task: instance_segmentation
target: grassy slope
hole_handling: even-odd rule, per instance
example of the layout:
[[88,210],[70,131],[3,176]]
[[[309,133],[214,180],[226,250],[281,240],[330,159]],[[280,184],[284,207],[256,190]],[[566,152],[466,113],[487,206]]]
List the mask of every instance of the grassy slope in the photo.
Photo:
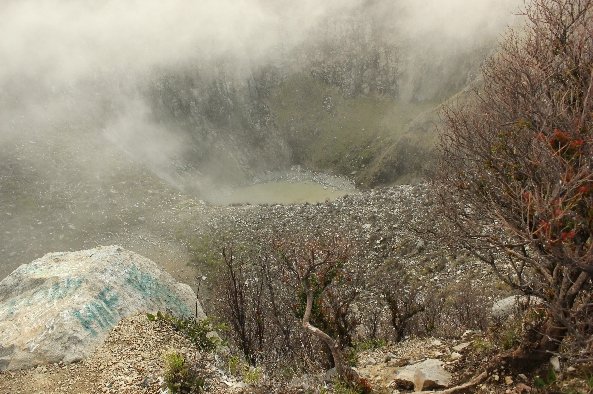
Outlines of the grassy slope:
[[[421,115],[431,111],[438,104],[433,102],[415,103],[399,102],[387,97],[373,95],[345,98],[338,89],[318,81],[306,74],[297,74],[287,80],[271,93],[269,104],[278,126],[286,134],[290,144],[294,150],[294,160],[310,168],[327,171],[334,171],[344,175],[354,175],[359,182],[368,185],[372,185],[377,172],[385,163],[383,161],[387,151],[393,148],[403,138],[421,145],[434,144],[434,133],[409,133],[409,125]],[[398,178],[409,177],[414,174],[393,174],[386,180],[392,182]]]

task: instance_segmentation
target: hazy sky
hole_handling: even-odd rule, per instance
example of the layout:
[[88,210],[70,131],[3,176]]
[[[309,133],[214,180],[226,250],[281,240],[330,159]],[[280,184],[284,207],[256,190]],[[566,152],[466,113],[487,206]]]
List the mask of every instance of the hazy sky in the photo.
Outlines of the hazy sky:
[[349,5],[336,6],[340,2],[308,0],[298,2],[245,0],[105,0],[101,1],[79,0],[5,0],[0,3],[2,19],[0,26],[0,57],[2,64],[0,79],[16,74],[43,75],[47,80],[67,82],[84,77],[92,77],[98,73],[133,74],[144,71],[153,66],[171,65],[181,61],[202,61],[229,53],[238,57],[247,56],[256,59],[278,45],[297,41],[321,18],[331,12],[343,12]]
[[[38,137],[47,129],[71,125],[73,129],[97,129],[111,140],[139,157],[152,157],[157,163],[166,163],[187,145],[184,140],[151,123],[149,110],[138,89],[156,68],[172,69],[179,65],[205,67],[220,58],[231,58],[240,67],[255,68],[279,53],[289,53],[294,46],[315,42],[318,28],[334,16],[368,14],[368,22],[384,28],[386,40],[407,41],[412,52],[406,55],[408,68],[414,69],[414,49],[424,56],[428,53],[445,62],[450,51],[497,37],[512,19],[508,16],[521,0],[194,0],[1,0],[0,8],[0,143],[10,143],[10,137],[34,132]],[[111,113],[110,118],[102,118],[104,113]]]
[[[138,194],[149,193],[141,187],[146,167],[174,186],[196,185],[201,190],[212,188],[205,170],[180,174],[175,161],[193,154],[187,131],[173,130],[174,122],[155,122],[154,108],[146,99],[146,92],[159,75],[198,70],[207,91],[210,69],[215,77],[221,58],[232,78],[241,78],[271,61],[297,65],[307,47],[326,48],[328,43],[343,44],[344,37],[323,37],[337,25],[336,31],[349,31],[349,22],[373,26],[374,37],[380,37],[378,46],[392,44],[403,52],[398,54],[398,73],[413,82],[427,60],[442,70],[456,71],[452,61],[486,42],[492,42],[513,19],[510,14],[523,0],[4,0],[0,0],[0,205],[0,259],[0,278],[21,262],[28,262],[33,255],[77,246],[59,241],[71,222],[77,224],[70,233],[77,234],[88,225],[85,231],[111,234],[123,219],[114,215],[138,204]],[[110,203],[113,181],[120,185],[117,210]],[[280,142],[268,151],[279,157],[289,157]],[[78,208],[72,209],[69,202],[78,200]],[[236,85],[247,85],[244,79]],[[225,167],[217,161],[213,166]],[[398,81],[398,90],[405,81]]]
[[386,25],[396,26],[398,32],[409,36],[437,42],[447,38],[467,42],[498,34],[508,21],[508,13],[519,0],[402,0],[396,1],[330,0],[302,0],[297,2],[284,0],[37,0],[3,0],[0,4],[2,19],[0,26],[0,80],[17,74],[44,78],[48,83],[67,82],[106,73],[131,76],[157,65],[169,65],[189,60],[198,62],[226,54],[260,60],[280,45],[290,46],[307,38],[307,33],[328,16],[345,13],[362,4],[371,4],[382,11],[376,15]]

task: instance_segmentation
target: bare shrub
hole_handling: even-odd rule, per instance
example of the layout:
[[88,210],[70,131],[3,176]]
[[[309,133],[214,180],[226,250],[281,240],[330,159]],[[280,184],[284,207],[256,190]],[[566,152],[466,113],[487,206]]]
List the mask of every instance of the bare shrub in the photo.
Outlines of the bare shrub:
[[458,336],[467,330],[480,330],[484,331],[488,328],[490,311],[488,299],[479,285],[475,285],[470,281],[464,281],[466,282],[450,285],[443,290],[444,296],[444,304],[442,310],[442,315],[446,317],[450,326],[450,330],[447,336]]
[[228,247],[222,251],[223,262],[216,286],[220,294],[213,311],[222,320],[230,323],[232,339],[252,365],[261,363],[276,367],[280,364],[305,369],[336,366],[348,377],[347,366],[336,352],[352,345],[353,336],[359,323],[353,307],[360,290],[360,277],[348,267],[349,252],[347,243],[334,239],[327,241],[297,236],[259,246],[257,251],[234,252]]
[[251,365],[284,363],[298,368],[307,369],[321,364],[314,356],[316,352],[315,347],[299,327],[299,320],[294,309],[296,304],[292,289],[289,288],[276,263],[273,250],[247,251],[236,252],[232,247],[224,247],[222,255],[222,262],[219,273],[215,277],[216,297],[213,298],[210,313],[230,326],[229,334],[233,342]]
[[256,365],[258,356],[262,351],[269,317],[264,312],[264,290],[265,282],[257,276],[252,276],[244,262],[235,258],[232,249],[224,248],[222,252],[224,267],[220,282],[220,287],[226,320],[230,323],[238,345],[245,357],[252,365]]
[[[330,351],[338,375],[342,380],[364,392],[370,392],[370,387],[366,381],[360,377],[356,371],[349,366],[345,356],[343,343],[350,341],[350,334],[348,330],[352,325],[352,321],[348,317],[348,311],[356,296],[357,289],[351,287],[348,295],[344,296],[342,292],[332,290],[332,284],[341,282],[346,275],[344,269],[348,255],[347,246],[338,241],[332,240],[327,246],[315,241],[306,241],[302,244],[291,242],[284,242],[279,245],[280,254],[284,269],[291,275],[293,282],[297,284],[299,298],[305,298],[304,310],[302,314],[302,326],[323,343]],[[336,336],[332,336],[312,323],[314,318],[320,323],[326,324],[327,329],[334,331]]]
[[405,336],[413,333],[417,333],[417,329],[412,323],[414,317],[424,311],[426,307],[427,298],[424,293],[423,287],[416,278],[406,271],[402,265],[396,262],[388,261],[379,268],[373,278],[373,282],[376,288],[377,295],[380,295],[385,302],[386,308],[389,313],[389,322],[392,328],[393,332],[391,339],[396,342],[401,341]]
[[546,359],[549,352],[555,352],[569,333],[578,331],[592,286],[593,264],[593,119],[593,0],[533,0],[524,11],[526,23],[523,28],[509,33],[496,55],[487,62],[483,70],[483,84],[470,101],[446,109],[439,170],[433,186],[438,195],[442,215],[448,222],[442,237],[491,266],[501,279],[520,292],[542,298],[546,307],[546,317],[530,338],[524,338],[513,358],[539,362]]

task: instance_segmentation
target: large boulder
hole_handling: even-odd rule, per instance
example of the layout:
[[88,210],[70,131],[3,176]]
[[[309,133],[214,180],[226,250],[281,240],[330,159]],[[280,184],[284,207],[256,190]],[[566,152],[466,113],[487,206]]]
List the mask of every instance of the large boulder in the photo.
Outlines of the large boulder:
[[450,373],[443,368],[443,361],[436,359],[428,359],[421,362],[406,366],[398,369],[394,380],[395,386],[404,389],[413,389],[416,391],[420,391],[444,388],[450,385],[452,377]]
[[534,296],[526,296],[514,295],[499,300],[494,303],[491,309],[491,315],[494,320],[505,320],[532,305],[540,305],[543,301],[542,299]]
[[0,370],[20,369],[46,363],[78,361],[92,353],[95,348],[103,342],[112,327],[125,317],[142,312],[168,311],[175,315],[205,317],[192,289],[188,286],[177,282],[153,262],[139,255],[116,246],[108,246],[83,251],[63,253],[51,253],[31,263],[20,266],[0,283]]

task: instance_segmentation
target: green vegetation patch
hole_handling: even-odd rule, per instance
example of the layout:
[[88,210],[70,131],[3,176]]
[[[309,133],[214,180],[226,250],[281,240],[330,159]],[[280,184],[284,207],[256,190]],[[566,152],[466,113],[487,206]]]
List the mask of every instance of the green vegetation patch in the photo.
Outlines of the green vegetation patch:
[[346,98],[335,88],[304,74],[297,74],[288,79],[272,92],[269,103],[279,128],[285,134],[293,150],[293,160],[310,168],[348,175],[356,175],[358,179],[373,178],[364,172],[379,170],[385,160],[384,156],[404,137],[413,145],[434,145],[434,134],[409,133],[409,126],[415,119],[435,108],[436,102],[408,103],[397,101],[385,96],[374,95]]
[[208,319],[196,320],[192,318],[178,318],[172,315],[164,314],[159,311],[156,315],[148,313],[147,317],[149,321],[162,321],[172,326],[175,330],[180,332],[190,340],[200,351],[211,352],[215,350],[223,344],[221,339],[214,333],[215,329],[222,329],[222,326],[216,326]]

